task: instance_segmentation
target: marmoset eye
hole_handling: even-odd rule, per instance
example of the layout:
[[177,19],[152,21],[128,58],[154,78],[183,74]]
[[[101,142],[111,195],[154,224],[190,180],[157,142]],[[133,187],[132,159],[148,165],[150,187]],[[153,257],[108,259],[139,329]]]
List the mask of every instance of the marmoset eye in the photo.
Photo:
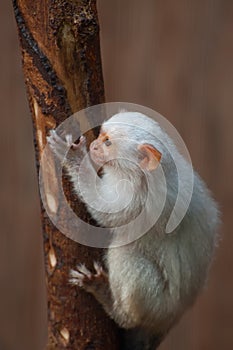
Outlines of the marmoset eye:
[[105,145],[108,146],[112,145],[112,142],[108,139],[105,140]]

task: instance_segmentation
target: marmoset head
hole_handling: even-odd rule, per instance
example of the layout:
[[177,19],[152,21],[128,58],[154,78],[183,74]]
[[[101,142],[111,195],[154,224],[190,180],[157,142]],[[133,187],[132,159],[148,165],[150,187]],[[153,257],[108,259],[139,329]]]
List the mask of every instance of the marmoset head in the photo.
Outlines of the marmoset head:
[[[160,150],[155,145],[155,135],[153,136],[157,127],[160,132],[160,129],[156,122],[139,113],[129,112],[122,112],[115,115],[102,125],[98,138],[91,143],[90,148],[90,155],[93,162],[102,167],[123,168],[127,171],[127,167],[130,167],[130,171],[135,166],[147,171],[152,171],[156,169],[159,164],[162,154]],[[144,119],[139,124],[135,123],[135,114],[137,114],[137,119]],[[150,127],[148,132],[148,126],[144,124],[149,122]],[[149,133],[152,128],[153,134]],[[141,127],[145,125],[145,128]]]

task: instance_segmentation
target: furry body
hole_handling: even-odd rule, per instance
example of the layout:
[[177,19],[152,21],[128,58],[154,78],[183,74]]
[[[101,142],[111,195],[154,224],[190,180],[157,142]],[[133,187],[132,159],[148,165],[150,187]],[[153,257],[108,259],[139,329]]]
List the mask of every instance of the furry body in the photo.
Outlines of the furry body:
[[[121,328],[137,330],[125,348],[130,349],[153,349],[158,339],[162,339],[187,308],[193,303],[205,283],[216,244],[218,223],[218,212],[216,204],[205,185],[198,175],[194,173],[194,185],[192,197],[188,210],[182,221],[171,234],[166,234],[165,229],[178,193],[178,177],[176,169],[177,162],[185,175],[190,166],[178,151],[172,141],[156,122],[139,113],[123,112],[112,117],[102,125],[100,136],[90,145],[90,156],[93,162],[102,168],[102,176],[98,178],[94,167],[87,154],[84,137],[77,145],[73,145],[74,155],[71,162],[67,156],[65,166],[73,184],[75,191],[83,200],[94,219],[102,226],[109,227],[112,234],[112,247],[108,249],[105,258],[107,273],[96,263],[96,273],[92,274],[82,265],[71,271],[71,282],[82,287],[95,296],[109,315]],[[178,211],[187,204],[187,184],[184,176],[181,191],[182,200]],[[49,142],[56,153],[58,138],[50,135]],[[137,240],[132,240],[135,231],[145,233],[145,227],[149,227],[145,234],[137,236]],[[90,187],[91,179],[97,179],[96,188]],[[140,221],[133,222],[142,213]],[[79,166],[83,158],[83,166]],[[120,183],[117,189],[116,197],[116,185]],[[125,241],[130,243],[123,245]]]

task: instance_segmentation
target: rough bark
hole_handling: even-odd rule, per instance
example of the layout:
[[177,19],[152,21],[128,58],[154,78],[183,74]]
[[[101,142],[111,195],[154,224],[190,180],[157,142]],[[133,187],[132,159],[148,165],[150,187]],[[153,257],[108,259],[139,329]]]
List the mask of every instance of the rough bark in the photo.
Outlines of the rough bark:
[[[104,102],[104,89],[101,66],[99,39],[99,28],[95,0],[13,0],[15,14],[22,52],[23,67],[29,102],[33,121],[36,158],[38,166],[41,153],[46,143],[46,136],[49,130],[57,126],[73,113],[88,106]],[[48,301],[48,340],[47,349],[69,349],[88,350],[119,349],[117,328],[107,317],[93,297],[82,291],[71,287],[68,283],[68,273],[70,268],[75,266],[77,259],[90,267],[93,261],[101,259],[101,252],[96,249],[84,247],[72,241],[58,231],[51,222],[42,206],[42,213],[41,217],[44,237],[44,247]],[[76,203],[76,209],[81,217],[86,217],[85,209]],[[64,180],[64,191],[67,197],[70,198],[70,184]]]

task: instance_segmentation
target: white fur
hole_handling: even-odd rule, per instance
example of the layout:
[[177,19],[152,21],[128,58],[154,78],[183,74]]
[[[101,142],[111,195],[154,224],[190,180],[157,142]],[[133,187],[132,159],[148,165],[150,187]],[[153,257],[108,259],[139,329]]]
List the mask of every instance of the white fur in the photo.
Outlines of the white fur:
[[[140,238],[125,246],[108,249],[106,256],[110,285],[113,301],[113,306],[110,315],[119,325],[126,328],[141,327],[148,329],[151,333],[160,334],[166,333],[181,315],[187,307],[191,305],[204,285],[217,241],[217,231],[219,222],[217,205],[203,182],[198,175],[194,173],[194,190],[189,208],[184,218],[178,227],[170,234],[165,233],[166,224],[173,208],[177,194],[178,188],[177,176],[172,157],[185,175],[190,166],[180,154],[172,141],[157,123],[140,113],[122,112],[111,118],[103,124],[102,131],[111,135],[117,146],[119,161],[115,161],[113,166],[104,166],[104,173],[97,186],[97,192],[92,188],[88,187],[88,176],[96,176],[94,169],[89,163],[88,171],[85,167],[85,176],[86,186],[80,191],[77,184],[77,172],[70,170],[70,174],[77,192],[82,195],[82,191],[94,201],[98,202],[98,211],[92,206],[88,206],[89,211],[99,224],[110,227],[115,234],[116,245],[127,237],[131,237],[135,230],[145,231],[146,224],[150,230]],[[146,178],[140,170],[136,144],[148,143],[152,145],[162,153],[161,166],[153,171],[145,173]],[[187,204],[188,185],[184,176],[182,184],[180,205],[177,209],[177,215]],[[128,194],[132,195],[131,191],[126,191],[126,183],[118,188],[118,202],[111,202],[115,197],[115,185],[120,181],[128,181],[132,187],[134,195],[133,200],[128,201]],[[165,199],[165,206],[157,222],[150,229],[150,223],[158,213]],[[127,224],[138,216],[142,209],[144,210],[141,220],[135,224]],[[114,209],[121,209],[127,202],[131,202],[120,215]],[[107,190],[108,200],[103,200],[98,197],[98,193],[106,194]],[[165,174],[165,182],[161,172]],[[147,188],[145,184],[147,178]]]

